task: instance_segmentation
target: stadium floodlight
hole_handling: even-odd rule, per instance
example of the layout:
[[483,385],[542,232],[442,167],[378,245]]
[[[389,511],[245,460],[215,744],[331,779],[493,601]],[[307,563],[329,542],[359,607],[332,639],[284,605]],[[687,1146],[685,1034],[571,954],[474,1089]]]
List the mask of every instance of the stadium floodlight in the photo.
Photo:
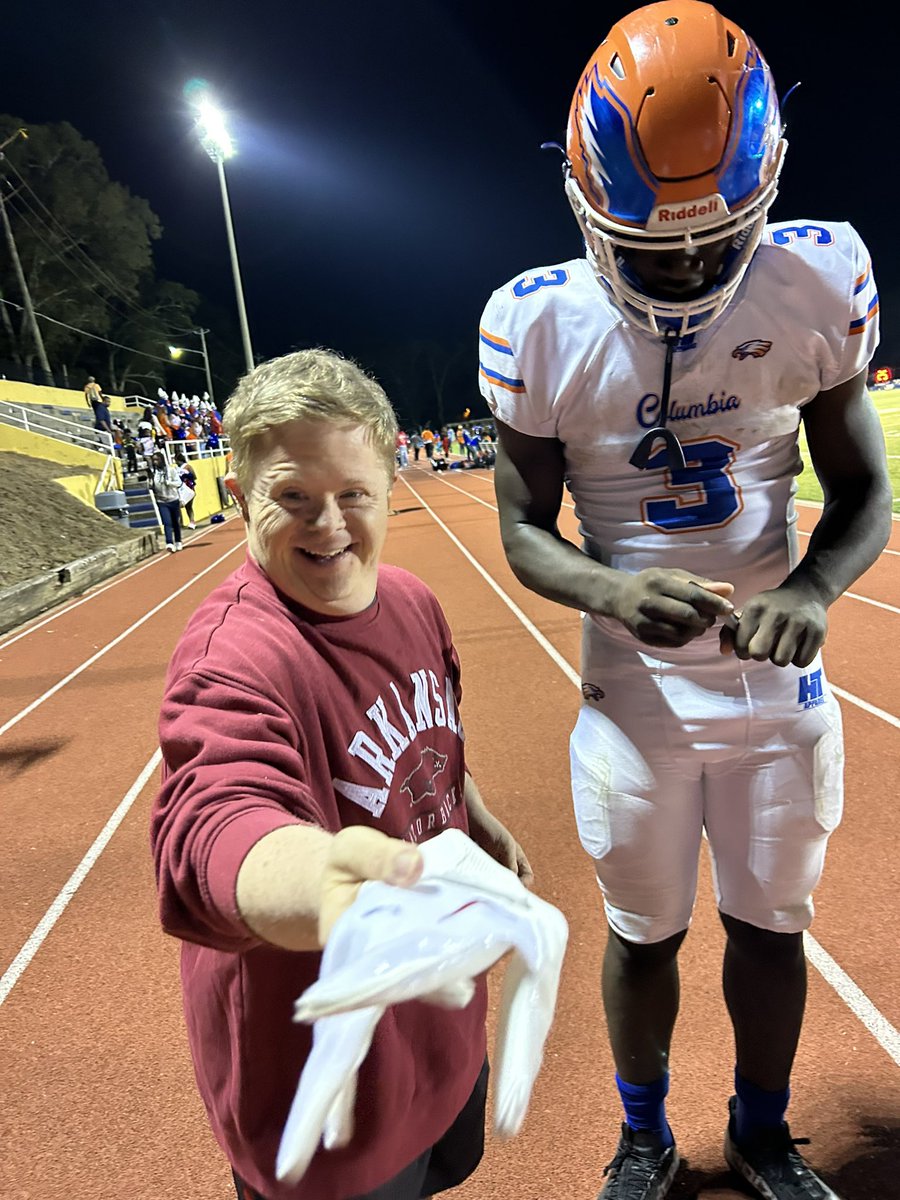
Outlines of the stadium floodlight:
[[248,372],[254,368],[254,359],[250,337],[225,174],[224,163],[226,159],[234,156],[236,148],[228,132],[224,114],[213,102],[208,86],[203,80],[192,80],[184,87],[184,94],[196,111],[196,129],[201,145],[217,167],[223,206],[246,368]]

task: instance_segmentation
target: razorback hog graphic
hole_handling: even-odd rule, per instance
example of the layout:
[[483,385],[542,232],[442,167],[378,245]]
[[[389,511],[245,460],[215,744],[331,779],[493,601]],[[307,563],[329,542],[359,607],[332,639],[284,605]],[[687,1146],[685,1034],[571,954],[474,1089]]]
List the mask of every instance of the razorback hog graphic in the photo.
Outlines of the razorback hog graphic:
[[751,357],[755,357],[759,358],[763,357],[768,353],[772,346],[772,342],[764,339],[751,339],[735,347],[732,352],[732,356],[741,360]]
[[401,793],[406,792],[410,795],[410,804],[415,805],[425,798],[436,795],[437,790],[436,777],[445,770],[449,755],[439,753],[431,748],[426,748],[421,753],[419,762],[406,778],[399,789]]

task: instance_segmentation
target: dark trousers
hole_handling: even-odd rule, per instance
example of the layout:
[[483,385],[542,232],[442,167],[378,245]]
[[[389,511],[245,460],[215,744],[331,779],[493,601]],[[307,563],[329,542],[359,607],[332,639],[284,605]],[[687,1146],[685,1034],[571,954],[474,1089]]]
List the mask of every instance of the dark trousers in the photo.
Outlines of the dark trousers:
[[[443,1137],[388,1182],[368,1193],[352,1200],[421,1200],[458,1186],[475,1171],[483,1155],[486,1100],[490,1065],[486,1059],[469,1099],[461,1112]],[[266,1200],[247,1184],[232,1171],[238,1200]]]
[[170,501],[156,500],[159,510],[163,525],[166,544],[180,543],[182,539],[180,504],[178,500]]

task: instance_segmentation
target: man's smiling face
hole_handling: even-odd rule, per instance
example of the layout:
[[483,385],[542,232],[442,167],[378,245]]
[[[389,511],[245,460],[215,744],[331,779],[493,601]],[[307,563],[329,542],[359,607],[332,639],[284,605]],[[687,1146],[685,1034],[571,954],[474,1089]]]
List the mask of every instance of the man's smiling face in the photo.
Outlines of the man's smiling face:
[[248,529],[248,543],[251,554],[279,590],[293,600],[322,615],[343,616],[363,611],[374,599],[381,551],[385,540],[393,476],[382,454],[374,449],[365,430],[358,427],[304,418],[279,427],[260,438],[252,453],[249,489],[235,488]]

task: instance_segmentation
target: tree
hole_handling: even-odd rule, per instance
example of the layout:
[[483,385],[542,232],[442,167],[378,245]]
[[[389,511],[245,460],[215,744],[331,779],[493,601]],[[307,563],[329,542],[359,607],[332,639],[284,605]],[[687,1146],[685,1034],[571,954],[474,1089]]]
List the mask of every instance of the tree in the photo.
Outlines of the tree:
[[[193,328],[200,297],[196,292],[176,282],[147,279],[138,296],[142,312],[133,312],[113,323],[108,337],[119,345],[108,345],[106,374],[109,390],[121,394],[135,390],[152,388],[152,395],[166,380],[166,367],[169,357],[169,344],[183,340],[185,333]],[[205,377],[201,374],[202,386],[196,390],[205,389]]]
[[[51,364],[74,363],[81,359],[92,366],[105,361],[99,343],[88,340],[68,326],[105,336],[130,313],[137,319],[141,289],[153,275],[152,242],[161,236],[161,224],[147,202],[109,178],[96,145],[85,139],[67,122],[27,127],[28,137],[9,144],[0,163],[0,184],[34,309],[53,319],[41,321],[41,332]],[[0,350],[19,364],[30,365],[35,351],[22,311],[6,306],[7,318],[0,325]],[[21,304],[22,296],[6,254],[0,257],[0,296]],[[18,118],[0,115],[0,142],[25,123]]]
[[415,424],[434,423],[440,428],[458,420],[471,394],[474,366],[471,361],[472,347],[464,340],[450,346],[433,340],[416,340],[387,347],[378,356],[378,371],[387,392],[402,418]]

